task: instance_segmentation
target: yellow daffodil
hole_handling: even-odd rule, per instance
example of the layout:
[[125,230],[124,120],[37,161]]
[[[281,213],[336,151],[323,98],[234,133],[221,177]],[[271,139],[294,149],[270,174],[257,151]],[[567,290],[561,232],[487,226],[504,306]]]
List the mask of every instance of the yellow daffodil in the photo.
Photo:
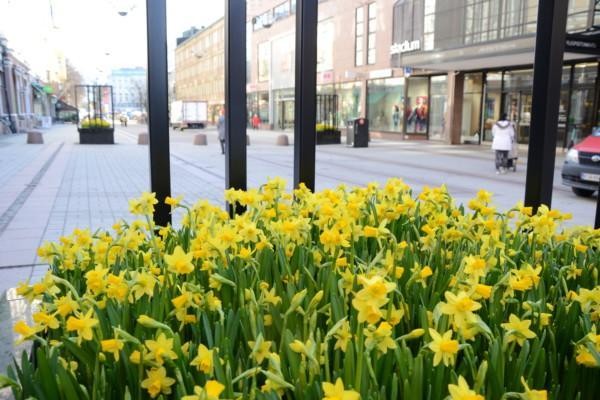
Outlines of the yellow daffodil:
[[348,343],[352,338],[353,336],[350,330],[350,325],[348,321],[344,321],[340,326],[336,332],[334,333],[334,337],[337,339],[335,344],[334,349],[339,349],[343,352],[346,352]]
[[183,250],[181,246],[176,246],[173,253],[170,255],[165,255],[164,258],[167,265],[170,271],[179,274],[187,274],[194,271],[194,266],[192,263],[193,257],[193,253],[187,253]]
[[376,330],[366,329],[364,330],[364,334],[366,338],[365,342],[365,346],[369,349],[376,348],[381,352],[385,354],[388,349],[392,349],[396,348],[396,343],[392,335],[392,326],[387,322],[381,322]]
[[259,364],[261,364],[268,354],[269,354],[272,342],[270,341],[263,341],[261,336],[257,341],[249,341],[248,344],[252,351],[251,355],[255,360]]
[[547,400],[548,396],[547,391],[545,390],[534,390],[530,389],[525,380],[522,376],[521,381],[525,389],[525,392],[521,394],[523,400]]
[[474,311],[481,309],[481,304],[473,300],[466,292],[462,291],[456,295],[446,290],[445,295],[446,302],[440,302],[441,306],[440,311],[444,314],[451,316],[454,325],[458,328],[466,328],[468,324],[472,322],[475,318]]
[[155,368],[146,371],[147,378],[141,382],[141,387],[147,390],[151,398],[156,398],[160,393],[167,395],[171,394],[171,386],[175,383],[175,379],[168,377],[166,371],[164,367],[158,367],[160,368]]
[[516,341],[521,347],[526,339],[530,339],[536,337],[536,335],[533,331],[529,330],[531,324],[531,320],[523,320],[519,319],[516,315],[510,314],[509,318],[509,322],[500,324],[506,331],[507,344]]
[[343,381],[339,377],[334,384],[329,382],[323,382],[322,385],[324,396],[322,400],[360,400],[360,394],[353,390],[345,390]]
[[202,344],[198,345],[198,352],[196,357],[191,361],[190,365],[195,366],[200,372],[204,372],[206,374],[212,374],[213,368],[213,350],[209,350],[207,347]]
[[76,331],[78,336],[77,340],[80,343],[82,339],[87,341],[92,340],[93,336],[92,328],[98,324],[98,320],[93,318],[92,317],[93,313],[93,309],[90,308],[85,315],[75,314],[79,316],[70,316],[67,320],[66,327],[67,331]]
[[112,353],[116,361],[119,361],[119,354],[120,350],[122,350],[124,345],[122,341],[118,339],[108,339],[106,340],[102,340],[101,343],[101,347],[103,352],[108,352]]
[[484,400],[485,398],[477,393],[470,389],[468,384],[461,374],[459,375],[457,385],[453,384],[449,384],[448,388],[451,400]]
[[457,340],[453,340],[452,337],[453,331],[450,330],[441,335],[434,329],[430,328],[429,333],[432,339],[428,346],[434,353],[433,366],[437,366],[441,361],[446,366],[454,365],[455,359],[459,349],[459,344]]
[[164,362],[164,357],[172,360],[177,359],[177,354],[173,350],[173,339],[168,339],[164,333],[160,333],[156,340],[146,340],[145,344],[149,351],[147,355],[147,359],[154,359],[158,364],[162,365]]
[[34,327],[30,327],[24,320],[21,320],[16,323],[15,324],[13,328],[14,332],[19,334],[21,336],[17,342],[19,343],[25,340],[29,339],[33,336],[37,334],[38,330]]

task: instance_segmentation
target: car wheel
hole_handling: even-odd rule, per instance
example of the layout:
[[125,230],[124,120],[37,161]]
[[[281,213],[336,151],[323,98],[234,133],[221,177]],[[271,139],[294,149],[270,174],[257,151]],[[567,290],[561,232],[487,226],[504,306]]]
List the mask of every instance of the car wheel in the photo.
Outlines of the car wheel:
[[572,188],[573,193],[577,195],[577,196],[586,197],[590,197],[596,191],[592,190],[579,188],[573,187]]

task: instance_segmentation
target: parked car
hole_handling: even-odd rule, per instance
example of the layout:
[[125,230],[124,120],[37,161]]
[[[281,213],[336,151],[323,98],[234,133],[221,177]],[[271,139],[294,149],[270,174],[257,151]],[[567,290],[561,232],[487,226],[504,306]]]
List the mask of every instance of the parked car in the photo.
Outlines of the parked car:
[[564,185],[571,187],[573,192],[579,196],[588,197],[598,190],[600,182],[600,127],[596,127],[590,136],[587,137],[568,151],[562,170],[562,180]]

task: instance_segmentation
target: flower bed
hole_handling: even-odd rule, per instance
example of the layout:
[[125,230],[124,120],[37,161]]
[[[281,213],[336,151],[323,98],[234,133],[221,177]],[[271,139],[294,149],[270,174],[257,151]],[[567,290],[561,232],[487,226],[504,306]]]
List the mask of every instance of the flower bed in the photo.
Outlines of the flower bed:
[[109,121],[99,118],[88,119],[90,118],[84,118],[78,128],[80,144],[114,144],[114,128]]
[[482,191],[464,208],[455,206],[444,188],[426,189],[415,198],[405,184],[395,178],[382,187],[328,190],[313,195],[303,188],[292,195],[284,192],[284,182],[275,179],[257,190],[226,192],[226,199],[246,207],[247,212],[232,219],[221,209],[202,201],[189,208],[182,206],[179,199],[167,199],[172,206],[187,208],[182,230],[154,227],[149,217],[157,200],[150,193],[130,202],[130,210],[142,218],[129,224],[116,223],[111,232],[78,230],[58,243],[43,245],[38,254],[51,263],[51,270],[40,284],[22,285],[17,291],[30,300],[42,300],[32,327],[21,320],[14,328],[21,338],[38,342],[35,365],[25,355],[2,382],[13,387],[16,399],[33,397],[77,399],[97,398],[272,399],[466,399],[593,399],[600,389],[600,338],[595,327],[600,317],[600,288],[598,282],[600,232],[588,229],[556,230],[566,215],[543,207],[533,216],[530,209],[519,205],[506,214],[498,214],[490,202],[490,193]]

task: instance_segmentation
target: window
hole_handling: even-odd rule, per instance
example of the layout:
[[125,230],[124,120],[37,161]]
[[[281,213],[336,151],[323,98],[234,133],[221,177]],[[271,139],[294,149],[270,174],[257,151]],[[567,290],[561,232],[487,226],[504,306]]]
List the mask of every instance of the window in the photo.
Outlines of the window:
[[278,21],[276,20],[282,19],[290,15],[290,5],[289,1],[287,1],[273,8],[273,21]]
[[377,19],[376,21],[377,14],[377,10],[376,3],[375,2],[368,4],[368,25],[367,48],[367,64],[375,64],[376,60],[376,37]]
[[434,49],[435,27],[435,18],[436,0],[425,0],[424,11],[424,29],[423,40],[424,42],[423,47],[425,51]]
[[263,42],[258,45],[258,81],[262,82],[269,80],[270,70],[270,42]]
[[425,0],[398,0],[394,6],[394,17],[393,42],[397,43],[420,41],[423,37],[424,11],[424,4]]
[[364,9],[362,6],[355,9],[355,66],[362,66],[364,63]]

